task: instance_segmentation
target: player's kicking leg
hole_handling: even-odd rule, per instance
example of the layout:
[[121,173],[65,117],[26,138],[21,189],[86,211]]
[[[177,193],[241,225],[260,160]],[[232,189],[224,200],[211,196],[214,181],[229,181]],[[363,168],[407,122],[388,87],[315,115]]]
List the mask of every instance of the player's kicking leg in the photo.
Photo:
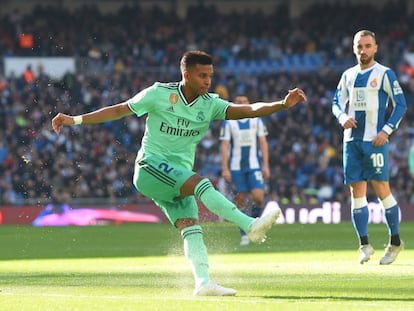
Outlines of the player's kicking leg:
[[208,179],[202,179],[196,186],[194,190],[195,197],[199,199],[210,211],[223,218],[234,223],[246,232],[251,241],[255,243],[260,243],[264,242],[266,238],[266,234],[275,223],[281,212],[280,208],[276,207],[268,209],[267,213],[262,213],[261,217],[255,219],[246,215],[240,211],[238,209],[235,204],[231,202],[220,193],[214,187]]

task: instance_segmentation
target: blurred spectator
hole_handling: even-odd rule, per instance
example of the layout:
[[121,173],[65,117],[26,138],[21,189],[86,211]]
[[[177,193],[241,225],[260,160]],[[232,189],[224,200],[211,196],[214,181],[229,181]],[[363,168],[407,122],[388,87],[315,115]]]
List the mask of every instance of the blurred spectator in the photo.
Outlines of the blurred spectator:
[[408,158],[409,170],[411,177],[414,178],[414,140],[412,140]]
[[28,65],[24,71],[23,74],[23,78],[26,84],[29,85],[35,82],[35,75],[32,69],[31,65]]

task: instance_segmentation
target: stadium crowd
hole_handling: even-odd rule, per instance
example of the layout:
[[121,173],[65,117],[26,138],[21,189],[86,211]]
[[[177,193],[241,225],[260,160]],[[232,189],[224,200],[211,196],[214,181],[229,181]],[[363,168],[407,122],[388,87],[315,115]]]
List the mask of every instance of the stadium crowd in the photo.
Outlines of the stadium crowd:
[[[178,60],[184,50],[201,49],[215,55],[215,74],[212,90],[231,100],[236,94],[245,94],[251,99],[280,99],[288,89],[297,86],[305,90],[309,101],[293,111],[284,111],[265,119],[269,131],[270,163],[272,176],[268,183],[268,197],[283,203],[317,204],[325,200],[347,202],[349,195],[342,178],[342,131],[331,112],[331,101],[341,69],[353,63],[350,34],[362,27],[376,30],[378,38],[381,62],[395,69],[404,89],[409,107],[400,129],[391,136],[391,180],[400,203],[414,203],[414,181],[409,169],[407,159],[414,135],[414,112],[409,108],[414,99],[414,70],[403,58],[405,52],[414,52],[414,36],[410,31],[414,26],[414,16],[410,15],[402,2],[393,1],[380,9],[368,5],[314,4],[299,19],[291,20],[284,5],[267,15],[262,12],[219,13],[214,6],[208,7],[201,5],[190,7],[185,19],[181,19],[173,12],[165,12],[158,7],[144,12],[139,6],[129,7],[104,15],[91,5],[74,12],[55,7],[37,7],[27,16],[17,11],[0,19],[0,55],[5,56],[73,56],[82,61],[83,69],[76,74],[68,73],[59,80],[52,80],[41,68],[28,68],[23,76],[0,77],[0,204],[22,204],[28,200],[36,202],[91,199],[112,202],[134,202],[145,199],[134,190],[132,183],[133,164],[145,125],[145,118],[128,117],[124,120],[101,125],[75,126],[66,129],[57,137],[51,129],[51,119],[57,111],[79,114],[123,101],[154,82],[180,80]],[[219,140],[220,122],[216,121],[197,150],[196,169],[216,182],[217,187],[221,186]],[[316,70],[304,66],[249,72],[240,69],[224,70],[230,62],[245,60],[277,60],[289,55],[319,55],[323,61]],[[30,49],[19,45],[19,33],[32,33],[34,41]]]

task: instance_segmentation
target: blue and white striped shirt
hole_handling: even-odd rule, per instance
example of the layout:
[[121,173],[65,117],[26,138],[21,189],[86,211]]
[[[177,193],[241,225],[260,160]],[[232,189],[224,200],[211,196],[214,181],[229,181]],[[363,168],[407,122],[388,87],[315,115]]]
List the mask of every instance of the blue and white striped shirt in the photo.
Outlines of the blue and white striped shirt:
[[230,170],[242,170],[261,169],[261,151],[260,153],[258,138],[262,136],[267,136],[268,132],[266,127],[260,118],[251,118],[253,119],[230,120],[225,120],[222,125],[220,136],[220,140],[226,140],[230,141]]
[[[376,62],[372,67],[362,70],[359,65],[353,67],[348,69],[343,73],[339,82],[333,99],[332,110],[333,114],[337,118],[341,125],[345,123],[349,116],[354,118],[357,122],[357,128],[344,129],[344,142],[353,140],[366,141],[371,141],[382,129],[389,135],[397,129],[407,108],[406,101],[401,87],[393,70]],[[386,114],[390,98],[393,106],[390,116],[386,120]]]

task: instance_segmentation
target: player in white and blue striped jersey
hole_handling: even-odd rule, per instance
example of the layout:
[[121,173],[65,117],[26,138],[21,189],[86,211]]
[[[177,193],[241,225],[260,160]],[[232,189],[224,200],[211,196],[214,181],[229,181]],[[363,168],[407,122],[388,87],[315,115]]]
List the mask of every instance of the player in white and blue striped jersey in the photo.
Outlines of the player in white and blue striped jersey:
[[[378,49],[374,32],[367,30],[361,30],[355,34],[353,42],[353,50],[358,62],[356,66],[348,69],[342,74],[333,101],[332,110],[334,115],[344,129],[343,163],[344,167],[344,183],[350,186],[351,200],[352,220],[360,241],[360,253],[359,260],[361,264],[369,260],[374,251],[368,240],[368,229],[369,213],[367,205],[367,182],[369,180],[385,211],[385,216],[389,234],[389,242],[379,264],[389,264],[393,262],[403,248],[403,243],[400,238],[399,225],[399,206],[391,191],[389,183],[389,137],[398,127],[406,110],[406,101],[401,87],[393,70],[380,64],[374,60]],[[387,113],[388,105],[392,103],[392,111]]]
[[[270,175],[268,156],[268,146],[266,137],[268,134],[267,128],[261,118],[245,119],[236,120],[225,120],[222,125],[220,136],[221,143],[222,165],[222,175],[226,182],[231,182],[235,195],[235,203],[239,209],[248,212],[247,207],[247,194],[251,194],[252,205],[250,211],[250,216],[254,217],[259,217],[263,208],[265,192],[264,179],[268,179]],[[249,105],[249,97],[240,95],[235,97],[234,104],[243,105]],[[240,245],[247,245],[251,242],[245,232],[241,230],[241,240]]]

